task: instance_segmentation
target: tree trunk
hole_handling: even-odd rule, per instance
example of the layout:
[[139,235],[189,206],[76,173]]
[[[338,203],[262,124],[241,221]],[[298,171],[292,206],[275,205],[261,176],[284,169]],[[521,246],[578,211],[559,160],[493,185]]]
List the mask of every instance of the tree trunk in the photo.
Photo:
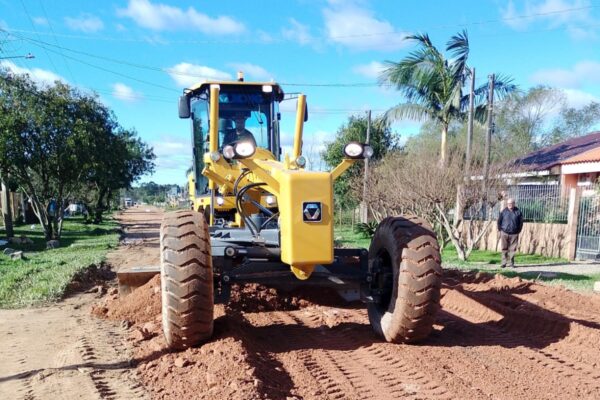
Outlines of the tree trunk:
[[448,123],[443,123],[442,126],[441,144],[440,157],[440,164],[441,168],[446,166],[447,154],[447,141],[448,127]]
[[5,230],[6,237],[11,239],[14,235],[13,227],[12,208],[10,193],[8,187],[3,180],[1,184],[2,195],[2,199],[0,201],[2,204],[2,212]]
[[102,222],[102,214],[104,210],[104,198],[106,194],[106,189],[102,188],[104,189],[100,189],[97,202],[95,211],[94,224],[98,224]]
[[64,219],[64,212],[65,204],[64,206],[65,201],[61,199],[57,210],[57,221],[55,225],[55,230],[57,235],[57,239],[61,237]]

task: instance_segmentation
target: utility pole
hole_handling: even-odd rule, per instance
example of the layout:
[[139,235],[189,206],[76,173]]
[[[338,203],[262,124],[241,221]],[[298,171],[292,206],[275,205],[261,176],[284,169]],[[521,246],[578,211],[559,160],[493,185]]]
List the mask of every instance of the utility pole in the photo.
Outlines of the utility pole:
[[487,183],[489,175],[489,168],[491,152],[491,138],[493,131],[493,106],[494,96],[495,74],[490,74],[489,77],[488,108],[487,109],[488,114],[487,117],[487,129],[485,145],[484,173],[483,178],[484,196],[486,196],[487,190]]
[[4,179],[2,179],[1,188],[2,192],[2,196],[0,200],[2,208],[2,213],[4,224],[6,237],[9,238],[15,237],[14,236],[11,205],[10,196],[9,190],[6,184]]
[[[367,188],[369,168],[369,159],[365,157],[364,162],[363,192],[362,199],[360,210],[360,218],[362,223],[368,223],[368,209],[366,200],[367,192]],[[367,110],[367,125],[366,140],[366,144],[370,143],[371,116],[371,110]]]
[[473,136],[474,98],[475,76],[475,68],[471,68],[471,75],[470,90],[469,101],[468,120],[467,135],[466,154],[465,177],[466,179],[470,179],[470,170],[471,162],[472,146]]

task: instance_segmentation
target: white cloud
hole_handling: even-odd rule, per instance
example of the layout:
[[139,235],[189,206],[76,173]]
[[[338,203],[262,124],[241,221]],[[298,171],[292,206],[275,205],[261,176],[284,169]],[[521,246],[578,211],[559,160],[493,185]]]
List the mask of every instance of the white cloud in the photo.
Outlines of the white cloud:
[[378,79],[381,74],[386,67],[383,63],[376,61],[372,61],[371,63],[359,65],[356,65],[353,69],[354,72],[367,78],[374,79]]
[[246,78],[252,78],[252,80],[257,80],[268,81],[272,79],[273,75],[262,67],[254,64],[248,63],[230,63],[229,66],[233,68],[237,71],[243,71]]
[[543,23],[551,28],[565,27],[570,36],[575,39],[584,39],[596,36],[594,29],[582,29],[580,24],[594,24],[595,20],[591,15],[591,0],[526,0],[523,5],[522,9],[518,10],[514,2],[510,0],[504,9],[499,10],[506,25],[516,30],[523,30],[532,25],[538,23]]
[[587,84],[596,84],[600,83],[600,62],[592,61],[583,61],[576,64],[571,69],[545,69],[535,72],[530,79],[533,83],[559,87],[560,88],[577,88]]
[[184,171],[191,165],[192,155],[190,149],[191,143],[187,140],[181,138],[170,136],[165,136],[158,140],[151,142],[156,158],[157,169],[163,170],[167,169],[172,170],[180,170],[182,174],[182,181],[184,178]]
[[130,87],[122,83],[116,83],[112,85],[113,92],[112,90],[112,95],[117,98],[126,102],[135,102],[141,100],[144,96],[142,94],[135,91]]
[[235,34],[243,32],[245,28],[243,24],[228,16],[220,16],[213,18],[196,10],[195,8],[191,7],[184,9],[160,3],[153,3],[148,0],[130,0],[126,9],[117,9],[117,15],[121,17],[127,17],[132,19],[139,25],[143,27],[158,31],[169,30],[196,30],[208,34]]
[[232,80],[232,75],[226,72],[215,69],[205,66],[183,62],[176,65],[166,70],[179,86],[184,87],[189,87],[206,80]]
[[49,24],[48,20],[46,18],[42,17],[35,17],[32,19],[35,25],[44,26],[48,26]]
[[87,33],[93,33],[102,30],[104,27],[102,20],[95,16],[88,14],[83,14],[78,17],[65,17],[64,19],[65,23],[70,29]]
[[327,8],[323,10],[325,21],[325,27],[329,40],[347,47],[357,50],[369,50],[394,51],[409,45],[409,43],[405,41],[406,33],[398,30],[392,24],[385,20],[376,18],[371,11],[355,4],[335,1],[330,2],[331,8]]
[[32,68],[32,69],[20,67],[10,61],[0,61],[0,67],[7,69],[15,74],[22,75],[26,74],[30,76],[31,79],[38,84],[44,86],[52,86],[56,81],[60,81],[64,83],[69,83],[65,78],[50,71],[38,68]]
[[591,102],[600,102],[600,98],[596,96],[586,92],[580,90],[570,89],[563,89],[566,97],[566,101],[569,106],[575,108],[580,108],[587,105]]
[[290,26],[282,29],[282,36],[287,39],[297,42],[301,45],[305,45],[313,43],[315,39],[311,34],[308,26],[303,24],[299,22],[293,18],[289,19]]

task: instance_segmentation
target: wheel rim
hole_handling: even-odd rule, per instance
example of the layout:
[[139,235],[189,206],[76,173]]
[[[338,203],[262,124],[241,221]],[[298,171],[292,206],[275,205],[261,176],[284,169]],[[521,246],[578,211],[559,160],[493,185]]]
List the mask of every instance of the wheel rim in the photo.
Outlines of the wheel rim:
[[382,313],[387,311],[391,301],[393,289],[393,269],[390,254],[384,249],[380,249],[377,253],[373,261],[373,271],[375,271],[373,283],[377,294],[375,303],[378,310]]

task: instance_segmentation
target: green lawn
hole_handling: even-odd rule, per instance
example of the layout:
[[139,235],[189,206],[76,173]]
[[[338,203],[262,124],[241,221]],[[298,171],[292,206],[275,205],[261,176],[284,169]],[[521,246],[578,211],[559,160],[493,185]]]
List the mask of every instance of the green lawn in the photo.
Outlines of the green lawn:
[[[104,260],[108,250],[117,246],[120,235],[114,230],[118,225],[113,219],[107,218],[105,222],[99,225],[85,224],[81,218],[71,218],[65,222],[62,237],[60,241],[62,247],[47,251],[42,229],[37,224],[33,230],[28,226],[15,227],[15,236],[24,235],[33,240],[34,244],[26,245],[20,245],[10,244],[0,249],[7,247],[24,251],[25,259],[12,261],[9,256],[0,253],[0,308],[11,308],[38,304],[58,299],[62,297],[68,285],[76,274],[93,264],[98,265]],[[5,233],[0,229],[0,238]]]
[[[460,261],[454,248],[450,243],[442,252],[442,260],[445,268],[454,268],[503,275],[509,277],[514,277],[518,276],[524,279],[541,281],[551,285],[562,285],[572,290],[586,292],[591,292],[595,281],[600,281],[600,274],[578,275],[565,273],[547,274],[540,275],[539,272],[526,272],[518,273],[509,269],[492,268],[500,265],[501,260],[500,252],[481,250],[474,250],[467,261]],[[355,232],[349,227],[343,227],[335,226],[335,233],[336,242],[343,247],[360,247],[368,249],[370,240]],[[517,254],[515,258],[516,265],[536,265],[564,263],[568,263],[566,259],[548,257],[539,255]]]
[[[501,253],[487,250],[473,250],[467,262],[458,259],[457,252],[451,243],[442,251],[442,257],[445,264],[455,266],[479,264],[500,265],[501,261]],[[522,265],[568,263],[567,259],[549,257],[535,254],[515,254],[515,264]]]

